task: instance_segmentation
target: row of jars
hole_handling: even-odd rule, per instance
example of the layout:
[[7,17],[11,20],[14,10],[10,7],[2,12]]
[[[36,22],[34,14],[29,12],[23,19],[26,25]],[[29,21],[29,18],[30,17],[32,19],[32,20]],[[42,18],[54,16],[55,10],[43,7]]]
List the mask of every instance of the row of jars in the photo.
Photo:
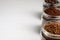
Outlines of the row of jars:
[[[55,3],[50,1],[49,3],[49,0],[47,1],[48,0],[44,0],[43,8],[43,12],[42,19],[43,19],[42,24],[42,31],[41,32],[42,36],[42,40],[60,40],[60,35],[55,35],[48,32],[44,29],[44,25],[47,24],[49,24],[51,22],[56,22],[60,23],[60,15],[55,15],[57,16],[51,15],[49,15],[49,12],[52,13],[50,11],[47,13],[46,14],[45,10],[51,7],[53,7],[60,11],[60,0],[56,0],[56,2]],[[53,1],[54,0],[52,0],[52,1]]]

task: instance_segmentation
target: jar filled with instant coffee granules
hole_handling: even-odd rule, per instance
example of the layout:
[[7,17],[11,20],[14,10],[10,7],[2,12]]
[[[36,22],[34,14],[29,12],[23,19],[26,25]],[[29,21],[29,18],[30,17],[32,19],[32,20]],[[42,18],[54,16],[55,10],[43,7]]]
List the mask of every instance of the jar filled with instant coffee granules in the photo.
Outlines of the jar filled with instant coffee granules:
[[60,40],[60,16],[52,16],[44,13],[42,19],[43,17],[42,27],[42,31],[41,32],[42,36],[42,40]]
[[48,23],[44,24],[44,27],[42,29],[42,36],[44,39],[42,40],[60,40],[60,23],[54,22],[46,22]]

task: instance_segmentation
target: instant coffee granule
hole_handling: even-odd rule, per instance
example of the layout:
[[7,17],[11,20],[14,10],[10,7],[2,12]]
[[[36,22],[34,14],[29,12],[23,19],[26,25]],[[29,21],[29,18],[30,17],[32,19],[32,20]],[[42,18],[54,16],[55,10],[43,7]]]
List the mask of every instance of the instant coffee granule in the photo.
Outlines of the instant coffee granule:
[[56,7],[51,6],[43,11],[45,12],[45,13],[49,15],[56,16],[60,16],[60,10],[55,8]]
[[46,24],[45,23],[44,29],[48,32],[54,34],[60,35],[60,23],[54,22]]
[[51,3],[52,4],[59,3],[58,0],[45,0],[46,3]]

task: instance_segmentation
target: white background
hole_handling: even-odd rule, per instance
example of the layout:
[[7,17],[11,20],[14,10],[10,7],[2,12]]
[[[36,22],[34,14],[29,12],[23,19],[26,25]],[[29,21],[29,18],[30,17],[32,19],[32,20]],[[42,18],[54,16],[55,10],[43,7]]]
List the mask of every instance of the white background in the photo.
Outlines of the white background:
[[42,0],[0,0],[0,40],[41,40],[40,35],[39,31],[40,33],[40,26],[41,22],[40,17],[40,13],[42,13],[42,10],[43,6],[42,8],[43,2]]

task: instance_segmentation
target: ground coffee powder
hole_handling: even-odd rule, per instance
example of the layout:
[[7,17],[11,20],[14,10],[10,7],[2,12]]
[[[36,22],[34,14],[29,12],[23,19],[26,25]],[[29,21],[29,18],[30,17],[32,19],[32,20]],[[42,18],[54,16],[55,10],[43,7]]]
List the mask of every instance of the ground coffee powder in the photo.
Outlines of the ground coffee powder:
[[45,13],[49,15],[56,16],[60,16],[60,10],[56,9],[56,8],[52,6],[44,10]]

